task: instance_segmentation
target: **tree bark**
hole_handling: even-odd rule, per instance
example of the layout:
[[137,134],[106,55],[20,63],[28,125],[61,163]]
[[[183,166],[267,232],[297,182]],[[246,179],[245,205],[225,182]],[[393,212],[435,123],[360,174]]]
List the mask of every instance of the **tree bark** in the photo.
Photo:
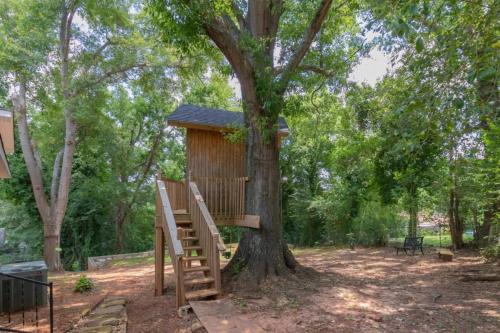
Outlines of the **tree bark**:
[[272,131],[269,138],[264,137],[262,129],[259,124],[254,121],[250,121],[250,126],[246,144],[247,172],[249,179],[246,188],[246,214],[260,215],[261,229],[246,228],[235,255],[225,270],[228,274],[238,274],[237,269],[244,267],[244,274],[241,278],[258,284],[261,280],[267,276],[285,275],[295,268],[296,262],[284,241],[282,235],[282,224],[280,206],[280,191],[279,148],[277,144],[277,133]]
[[115,213],[116,238],[116,249],[118,253],[122,253],[124,248],[124,229],[125,221],[127,214],[127,207],[126,203],[120,201],[117,205]]
[[417,236],[418,214],[418,195],[416,186],[412,184],[409,189],[408,192],[409,196],[408,209],[410,218],[409,221],[407,233],[409,237],[415,237]]
[[448,213],[448,218],[451,236],[452,243],[454,248],[457,249],[463,248],[464,244],[463,239],[464,226],[463,225],[463,220],[460,215],[460,201],[458,191],[456,168],[455,147],[450,151],[449,170],[451,181],[451,188],[449,192]]
[[463,222],[460,217],[459,210],[459,200],[457,196],[456,190],[457,189],[453,188],[450,190],[449,199],[448,216],[452,243],[454,248],[457,249],[463,248],[464,244],[463,239]]

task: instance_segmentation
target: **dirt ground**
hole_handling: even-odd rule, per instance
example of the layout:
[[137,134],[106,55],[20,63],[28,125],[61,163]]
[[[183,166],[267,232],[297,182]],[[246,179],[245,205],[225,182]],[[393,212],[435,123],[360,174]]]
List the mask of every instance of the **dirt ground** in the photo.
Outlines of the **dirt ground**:
[[[471,276],[500,274],[500,266],[486,263],[473,252],[458,252],[453,262],[444,263],[438,260],[435,253],[429,252],[422,256],[396,255],[394,250],[386,248],[357,249],[353,251],[343,249],[317,248],[294,251],[298,260],[303,265],[314,269],[317,273],[297,279],[289,283],[280,280],[270,281],[262,286],[259,292],[249,293],[234,291],[224,295],[230,298],[242,314],[255,321],[266,331],[273,332],[500,332],[500,282],[461,281],[464,276]],[[66,332],[81,316],[82,312],[98,303],[106,295],[125,296],[128,300],[129,332],[173,332],[190,326],[193,318],[180,319],[176,316],[172,269],[167,268],[166,283],[169,289],[164,297],[153,297],[154,267],[151,263],[139,264],[128,267],[114,267],[86,273],[96,284],[96,289],[90,294],[74,294],[73,289],[79,274],[66,273],[50,276],[55,285],[55,313],[57,332]]]

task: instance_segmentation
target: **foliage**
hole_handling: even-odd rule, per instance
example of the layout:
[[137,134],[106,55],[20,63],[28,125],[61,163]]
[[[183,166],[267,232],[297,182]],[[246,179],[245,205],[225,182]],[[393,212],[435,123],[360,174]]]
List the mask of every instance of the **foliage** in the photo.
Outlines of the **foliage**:
[[[474,230],[477,240],[494,240],[498,231],[500,184],[500,128],[498,120],[498,4],[493,1],[356,1],[335,4],[301,64],[313,69],[294,72],[282,100],[276,95],[281,77],[278,73],[294,53],[319,1],[285,1],[277,37],[274,59],[262,55],[268,41],[244,37],[240,46],[255,65],[257,95],[265,102],[266,117],[285,116],[292,134],[283,140],[281,152],[281,209],[285,241],[299,245],[346,244],[352,236],[357,244],[372,246],[385,244],[389,238],[404,236],[408,215],[416,218],[421,211],[448,216],[452,207],[462,227]],[[185,178],[185,132],[164,126],[166,118],[180,102],[238,111],[248,111],[234,93],[234,70],[204,34],[205,23],[223,13],[236,22],[238,10],[246,11],[245,1],[235,1],[236,9],[227,1],[194,1],[189,7],[181,0],[117,1],[108,2],[82,1],[77,14],[79,22],[73,29],[75,50],[71,58],[71,89],[79,93],[69,101],[63,97],[57,51],[60,1],[4,0],[0,2],[0,107],[10,109],[9,93],[18,77],[28,82],[28,115],[33,147],[37,148],[47,196],[56,156],[64,141],[64,106],[73,105],[78,129],[69,200],[61,233],[62,260],[66,269],[85,270],[87,256],[150,250],[153,246],[154,196],[154,177],[158,172],[172,179]],[[7,242],[0,252],[1,263],[42,257],[43,230],[17,134],[16,151],[8,159],[13,178],[0,181],[0,227],[7,228]],[[349,82],[349,73],[374,44],[391,54],[398,65],[373,87]],[[242,229],[227,227],[220,230],[225,242],[239,240]],[[231,141],[243,142],[249,133],[246,127],[226,136]],[[498,256],[498,245],[484,249],[485,256]],[[95,84],[95,80],[107,74],[112,76]],[[430,245],[436,239],[426,235]],[[125,67],[140,65],[127,72]]]
[[74,288],[74,292],[81,293],[86,293],[92,291],[95,287],[95,285],[93,281],[85,275],[81,275],[77,281]]
[[372,201],[362,202],[358,216],[353,221],[353,229],[356,241],[356,243],[366,246],[382,246],[386,245],[390,237],[392,237],[404,234],[403,225],[400,218],[392,207],[385,206],[376,201]]
[[496,244],[493,244],[481,249],[481,255],[489,262],[499,262],[500,260],[500,245]]

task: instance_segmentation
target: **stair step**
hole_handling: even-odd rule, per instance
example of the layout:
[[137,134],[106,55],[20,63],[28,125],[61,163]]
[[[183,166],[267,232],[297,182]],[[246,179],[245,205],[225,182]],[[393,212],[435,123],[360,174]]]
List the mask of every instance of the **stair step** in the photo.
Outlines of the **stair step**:
[[183,268],[184,272],[193,272],[204,271],[208,271],[211,269],[207,266],[193,266],[195,267]]
[[198,237],[183,237],[182,240],[185,241],[194,240],[192,241],[197,240],[198,240]]
[[191,300],[192,299],[206,297],[213,296],[218,294],[218,292],[216,289],[210,288],[212,289],[205,289],[192,291],[186,292],[185,296],[187,300]]
[[190,228],[183,228],[183,231],[190,232],[195,232],[195,230]]
[[183,257],[183,260],[188,261],[201,260],[199,261],[206,260],[207,260],[207,257],[203,256],[187,256]]
[[186,250],[190,251],[191,250],[202,250],[202,247],[200,246],[184,246],[183,249]]
[[200,284],[211,283],[215,281],[213,277],[205,277],[201,278],[198,278],[187,280],[184,281],[185,285],[196,285]]
[[181,220],[175,219],[177,225],[183,225],[192,224],[191,220]]

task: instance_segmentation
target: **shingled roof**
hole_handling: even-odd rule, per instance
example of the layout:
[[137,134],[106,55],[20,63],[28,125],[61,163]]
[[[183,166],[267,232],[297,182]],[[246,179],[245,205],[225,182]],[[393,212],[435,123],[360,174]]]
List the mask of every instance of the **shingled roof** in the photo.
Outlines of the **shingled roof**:
[[[244,117],[242,112],[233,112],[225,110],[202,107],[187,104],[179,106],[167,119],[167,123],[170,125],[191,128],[203,128],[216,130],[225,129],[231,129],[244,124]],[[284,118],[279,117],[279,132],[283,134],[288,134],[288,127]]]

